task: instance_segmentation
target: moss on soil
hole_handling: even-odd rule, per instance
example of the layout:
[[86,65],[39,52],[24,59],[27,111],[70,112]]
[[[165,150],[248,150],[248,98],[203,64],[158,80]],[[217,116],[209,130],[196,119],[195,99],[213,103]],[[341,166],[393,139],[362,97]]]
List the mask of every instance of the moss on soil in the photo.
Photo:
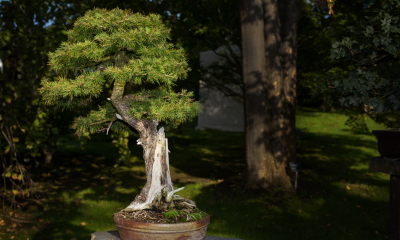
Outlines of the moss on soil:
[[197,208],[193,209],[189,208],[171,208],[168,210],[161,211],[153,210],[143,210],[136,212],[127,212],[121,211],[115,214],[117,217],[128,220],[141,222],[152,223],[176,223],[191,222],[200,220],[205,218],[209,214]]
[[197,209],[192,209],[189,213],[182,210],[169,210],[168,212],[164,212],[164,216],[167,220],[168,223],[187,222],[197,221],[203,219],[207,216],[207,213],[196,208]]

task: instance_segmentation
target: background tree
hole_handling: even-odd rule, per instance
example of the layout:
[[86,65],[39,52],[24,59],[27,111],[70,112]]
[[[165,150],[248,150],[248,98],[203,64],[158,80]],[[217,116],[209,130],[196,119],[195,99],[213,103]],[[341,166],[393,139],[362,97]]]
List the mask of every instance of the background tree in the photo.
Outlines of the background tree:
[[[165,21],[171,25],[173,38],[179,44],[189,49],[190,59],[189,64],[195,71],[191,72],[199,72],[200,76],[191,76],[194,81],[201,79],[206,82],[206,87],[218,89],[226,95],[243,99],[243,93],[232,92],[226,85],[231,84],[236,84],[243,90],[241,47],[241,35],[239,21],[239,13],[235,11],[222,11],[221,9],[234,9],[238,7],[238,1],[199,1],[195,4],[182,1],[159,1],[155,6],[159,7],[158,12],[163,14]],[[297,40],[299,44],[297,53],[298,61],[297,69],[299,81],[296,85],[296,102],[302,106],[320,107],[329,104],[329,95],[318,93],[320,76],[324,75],[326,71],[333,70],[343,66],[343,64],[332,61],[329,57],[329,53],[332,43],[341,37],[348,25],[356,23],[363,18],[365,12],[370,12],[380,6],[380,1],[367,0],[357,1],[347,1],[337,0],[332,8],[336,9],[336,14],[329,15],[328,1],[314,1],[310,2],[302,1],[302,11],[299,19]],[[213,50],[225,45],[225,51],[218,53],[224,61],[224,65],[217,63],[204,69],[199,66],[197,55],[204,50]],[[239,46],[239,53],[230,48],[231,44]]]
[[327,102],[321,97],[327,97],[320,94],[317,98],[312,96],[318,93],[319,76],[323,75],[328,71],[335,71],[335,69],[346,68],[346,64],[336,61],[332,61],[330,57],[330,51],[333,43],[340,40],[344,34],[348,33],[347,26],[357,24],[364,19],[364,16],[371,13],[375,9],[381,7],[381,1],[371,0],[350,1],[338,0],[334,1],[334,6],[335,14],[329,16],[329,10],[326,0],[316,0],[311,3],[303,2],[302,11],[299,21],[298,34],[298,101],[299,105],[317,107],[321,106],[321,102]]
[[348,26],[356,25],[365,20],[365,16],[371,16],[375,10],[382,9],[382,6],[385,1],[369,0],[349,1],[339,0],[334,1],[334,10],[335,14],[329,14],[328,4],[326,0],[314,0],[313,4],[303,3],[303,10],[299,21],[298,52],[298,105],[306,107],[317,107],[323,110],[332,109],[339,109],[345,112],[348,117],[346,125],[350,126],[353,132],[368,132],[365,115],[368,114],[377,121],[392,125],[394,121],[390,121],[387,117],[387,114],[372,114],[366,113],[363,106],[342,108],[335,97],[336,93],[329,91],[320,91],[321,87],[326,88],[325,84],[320,83],[329,81],[326,72],[346,72],[354,68],[356,63],[353,61],[336,61],[330,58],[331,45],[336,41],[340,41],[344,35],[348,34]]
[[249,176],[247,186],[266,188],[281,185],[287,189],[293,188],[285,168],[289,161],[295,161],[295,117],[296,83],[297,24],[300,13],[301,1],[290,0],[286,1],[264,0],[242,0],[241,5],[241,15],[243,71],[246,125],[246,153]]
[[[157,12],[163,13],[163,18],[166,23],[172,30],[172,41],[187,49],[189,60],[189,64],[193,71],[188,75],[191,80],[192,88],[197,90],[199,85],[199,79],[205,83],[205,87],[216,89],[228,96],[238,97],[243,100],[243,93],[234,92],[226,85],[237,85],[243,90],[241,54],[241,40],[240,23],[238,9],[238,1],[220,0],[215,1],[209,0],[195,1],[183,0],[181,1],[165,0],[156,5],[158,6]],[[225,64],[216,63],[206,67],[201,66],[199,55],[203,51],[207,51],[212,49],[222,60]],[[222,51],[215,51],[221,47]]]
[[[62,43],[61,47],[54,52],[49,54],[49,64],[51,68],[58,76],[53,82],[44,77],[40,91],[46,104],[54,105],[69,109],[79,106],[84,106],[94,98],[99,97],[104,88],[113,84],[110,102],[100,106],[98,111],[92,111],[85,117],[79,117],[75,119],[73,126],[78,136],[87,136],[93,133],[105,131],[123,131],[130,128],[134,129],[141,135],[137,143],[143,147],[143,154],[146,170],[147,181],[141,192],[125,210],[132,211],[153,208],[165,208],[172,204],[172,200],[184,200],[174,193],[179,190],[174,190],[169,173],[168,150],[163,127],[157,130],[157,126],[160,121],[167,127],[174,127],[194,117],[200,110],[200,105],[193,101],[193,93],[183,90],[179,93],[175,93],[171,88],[178,79],[187,77],[188,66],[182,49],[178,49],[166,41],[169,37],[169,29],[165,28],[159,16],[154,14],[147,16],[135,14],[128,10],[117,9],[109,11],[104,9],[96,9],[89,11],[74,23],[74,28],[68,32],[68,41]],[[141,86],[142,90],[135,93],[124,94],[125,89],[129,91],[129,85]],[[186,204],[194,205],[192,201],[186,200]]]
[[399,39],[400,25],[398,16],[400,9],[400,3],[394,0],[390,0],[385,3],[383,7],[370,14],[366,14],[365,21],[361,21],[358,25],[354,26],[348,27],[348,37],[343,38],[340,42],[335,42],[332,47],[331,58],[349,66],[334,72],[330,72],[328,75],[327,87],[333,89],[333,93],[337,95],[337,99],[342,106],[359,108],[361,112],[372,113],[378,113],[378,115],[372,115],[376,121],[385,123],[388,125],[394,125],[382,119],[382,113],[392,110],[396,111],[400,108],[399,93],[399,59],[398,61],[400,37]]
[[[46,52],[54,49],[64,37],[61,32],[67,29],[70,18],[74,16],[71,6],[65,2],[38,0],[32,1],[18,0],[0,1],[0,58],[3,64],[3,70],[0,74],[0,123],[1,127],[0,148],[3,186],[6,188],[4,194],[8,194],[9,199],[13,199],[14,205],[22,196],[23,186],[31,186],[32,182],[22,161],[40,160],[43,155],[49,163],[57,145],[57,138],[69,127],[61,122],[69,117],[60,112],[49,112],[47,107],[39,102],[39,95],[37,91],[41,78],[46,74],[47,68],[46,64],[47,60]],[[52,127],[45,126],[52,122]],[[13,190],[8,193],[7,189]]]

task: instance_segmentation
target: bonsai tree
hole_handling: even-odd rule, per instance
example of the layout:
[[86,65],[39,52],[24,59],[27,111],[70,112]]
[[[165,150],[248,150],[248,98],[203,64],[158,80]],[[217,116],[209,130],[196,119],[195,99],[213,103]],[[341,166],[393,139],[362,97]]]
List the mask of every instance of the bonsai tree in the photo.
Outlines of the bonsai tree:
[[[119,9],[110,10],[102,9],[95,9],[87,12],[83,17],[77,19],[72,30],[67,31],[68,39],[54,52],[49,53],[49,64],[56,76],[52,79],[43,78],[40,91],[46,104],[69,109],[89,105],[94,98],[103,99],[104,102],[97,111],[92,111],[85,117],[81,116],[75,119],[72,128],[76,130],[76,136],[87,136],[91,134],[100,132],[136,130],[140,136],[136,143],[142,146],[147,179],[145,186],[125,211],[136,211],[146,209],[157,209],[161,210],[179,204],[195,207],[195,203],[176,194],[182,188],[174,190],[170,175],[168,151],[168,145],[164,132],[164,127],[175,127],[197,115],[200,110],[200,103],[193,101],[193,93],[183,90],[177,94],[172,88],[177,80],[185,78],[189,69],[183,50],[175,47],[167,42],[170,30],[163,25],[159,15],[153,14],[146,16]],[[158,124],[164,125],[157,129]],[[112,96],[103,96],[108,94]]]

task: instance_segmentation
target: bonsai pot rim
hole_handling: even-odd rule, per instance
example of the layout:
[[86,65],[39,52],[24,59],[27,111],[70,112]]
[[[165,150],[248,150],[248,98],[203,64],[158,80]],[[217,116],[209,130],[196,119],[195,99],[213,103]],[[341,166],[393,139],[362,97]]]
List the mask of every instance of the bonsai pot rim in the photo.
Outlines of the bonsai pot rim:
[[[207,228],[210,222],[210,216],[208,215],[203,219],[197,221],[180,223],[152,223],[140,222],[132,220],[123,219],[118,217],[114,214],[114,221],[117,228],[120,236],[123,240],[136,239],[177,239],[181,237],[188,237],[184,239],[203,239],[206,235]],[[192,236],[194,238],[189,238]]]

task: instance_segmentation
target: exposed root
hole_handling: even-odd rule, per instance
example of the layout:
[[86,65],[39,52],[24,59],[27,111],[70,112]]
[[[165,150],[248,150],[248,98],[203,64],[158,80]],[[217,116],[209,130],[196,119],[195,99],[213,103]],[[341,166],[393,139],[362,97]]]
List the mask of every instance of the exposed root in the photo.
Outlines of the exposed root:
[[187,199],[184,198],[176,194],[175,193],[184,189],[183,187],[178,189],[170,191],[169,192],[167,188],[160,189],[162,190],[158,192],[156,192],[154,199],[150,204],[146,204],[130,205],[126,208],[121,211],[128,212],[132,212],[139,211],[147,209],[154,210],[158,210],[160,211],[175,207],[176,206],[181,205],[182,207],[191,208],[196,208],[196,205],[194,201]]

